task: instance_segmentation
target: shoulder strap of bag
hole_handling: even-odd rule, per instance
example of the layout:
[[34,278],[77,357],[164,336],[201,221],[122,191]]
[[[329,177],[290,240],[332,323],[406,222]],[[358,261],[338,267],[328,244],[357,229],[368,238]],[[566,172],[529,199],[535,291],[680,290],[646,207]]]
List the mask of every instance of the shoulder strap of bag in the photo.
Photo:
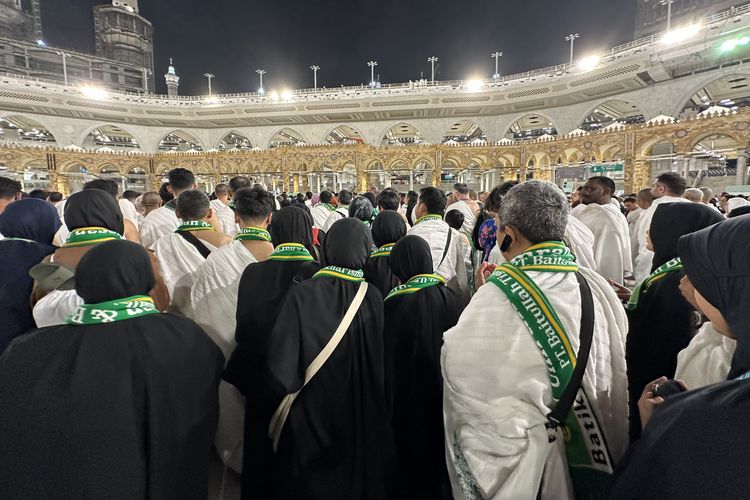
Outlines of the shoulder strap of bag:
[[566,420],[581,385],[588,361],[593,340],[594,324],[594,304],[591,289],[585,278],[577,271],[576,276],[578,281],[581,296],[582,310],[580,332],[580,344],[575,369],[562,395],[552,411],[547,416],[548,420],[547,429],[554,431]]
[[211,251],[193,234],[189,231],[176,231],[182,237],[189,243],[195,247],[196,249],[203,257],[205,259],[210,255]]
[[445,259],[450,248],[452,239],[452,235],[453,231],[451,227],[449,225],[448,230],[448,235],[446,241],[445,247],[443,253],[440,263],[436,266],[435,271],[441,266]]
[[269,436],[273,441],[273,448],[275,453],[279,439],[285,423],[288,417],[292,404],[300,392],[310,381],[326,362],[339,344],[349,328],[365,297],[368,287],[367,282],[361,282],[359,289],[334,334],[325,346],[308,367],[305,372],[305,378],[302,387],[294,393],[286,396],[282,401],[275,412],[270,422],[269,431]]

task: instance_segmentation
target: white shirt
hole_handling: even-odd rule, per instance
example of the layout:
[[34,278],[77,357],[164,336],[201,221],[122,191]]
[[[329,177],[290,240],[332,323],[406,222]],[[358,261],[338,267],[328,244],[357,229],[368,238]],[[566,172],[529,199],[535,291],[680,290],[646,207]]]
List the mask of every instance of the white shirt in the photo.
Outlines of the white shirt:
[[654,200],[652,204],[639,219],[637,226],[638,246],[638,254],[635,259],[635,263],[633,271],[636,282],[640,283],[650,275],[654,253],[646,248],[647,240],[646,241],[647,233],[650,228],[653,216],[656,209],[660,204],[667,203],[691,203],[690,201],[680,197],[675,197],[666,196]]
[[[444,409],[447,463],[455,500],[469,499],[462,486],[462,474],[470,472],[486,499],[535,500],[543,470],[544,486],[542,498],[573,499],[561,438],[554,445],[549,443],[545,424],[553,403],[549,375],[545,361],[528,328],[503,292],[495,284],[487,283],[479,289],[461,316],[457,325],[444,334],[441,362],[444,385]],[[583,383],[615,461],[622,456],[627,446],[627,385],[625,358],[625,340],[629,325],[624,310],[610,286],[597,274],[585,268],[579,268],[591,287],[596,310],[593,344]],[[578,352],[581,309],[579,286],[573,273],[551,273],[527,272],[547,297],[566,330],[574,351]],[[465,463],[457,459],[462,453]]]
[[222,201],[217,199],[210,202],[210,206],[216,214],[219,221],[222,232],[233,237],[237,234],[238,230],[235,218],[235,212],[226,204]]
[[164,236],[174,233],[179,226],[180,222],[176,215],[174,210],[164,206],[154,210],[148,214],[140,228],[140,236],[142,244],[145,248],[150,249],[157,240]]
[[334,212],[331,212],[329,216],[326,221],[322,230],[327,233],[330,229],[333,224],[338,221],[347,218],[349,215],[348,206],[338,206]]
[[325,227],[327,221],[332,212],[332,211],[321,202],[311,209],[311,213],[313,218],[315,227],[321,230]]
[[684,381],[689,388],[693,389],[721,382],[726,380],[731,367],[731,363],[737,344],[736,340],[727,337],[715,331],[711,322],[705,322],[688,346],[678,354],[675,379]]
[[621,284],[625,282],[625,277],[632,275],[632,268],[631,245],[627,219],[620,211],[619,206],[611,203],[604,205],[593,203],[586,206],[585,210],[580,211],[576,217],[588,227],[594,236],[594,258],[596,262],[597,271],[606,279],[614,281]]
[[[460,234],[451,228],[441,219],[422,221],[414,225],[407,234],[421,237],[429,244],[433,260],[434,273],[438,274],[450,282],[453,278],[457,278],[457,291],[468,295],[468,283],[466,279],[467,273],[465,262],[465,255]],[[450,247],[446,253],[446,243],[448,239],[448,231],[452,231]]]

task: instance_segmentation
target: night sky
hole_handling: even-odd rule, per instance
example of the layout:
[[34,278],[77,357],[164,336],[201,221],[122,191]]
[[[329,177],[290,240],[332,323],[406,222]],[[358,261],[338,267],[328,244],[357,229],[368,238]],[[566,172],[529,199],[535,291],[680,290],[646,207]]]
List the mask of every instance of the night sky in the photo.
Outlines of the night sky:
[[[373,0],[368,2],[323,0],[140,0],[140,14],[152,22],[155,34],[155,56],[157,92],[166,93],[163,76],[171,56],[181,79],[180,94],[206,94],[205,72],[216,74],[213,84],[215,94],[256,90],[258,85],[257,67],[265,69],[264,86],[267,90],[313,87],[310,65],[316,64],[322,68],[318,74],[318,86],[358,85],[369,81],[368,59],[378,61],[376,72],[383,83],[408,81],[430,76],[429,56],[440,57],[437,79],[487,78],[494,72],[494,61],[489,55],[496,50],[503,51],[500,73],[507,74],[567,62],[570,48],[563,39],[568,33],[577,32],[582,36],[576,43],[576,52],[581,55],[633,40],[636,0],[466,0],[462,2],[443,0]],[[94,44],[91,6],[108,0],[41,0],[46,43],[75,50],[93,51]]]

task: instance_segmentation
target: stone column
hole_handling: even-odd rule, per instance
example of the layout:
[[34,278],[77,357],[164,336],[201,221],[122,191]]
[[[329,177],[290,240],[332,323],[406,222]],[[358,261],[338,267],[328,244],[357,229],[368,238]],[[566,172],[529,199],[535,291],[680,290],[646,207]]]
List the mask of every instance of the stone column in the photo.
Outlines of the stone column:
[[746,185],[748,176],[747,175],[747,151],[743,150],[738,150],[737,155],[737,164],[736,181],[735,181],[737,185]]
[[681,168],[680,174],[687,180],[689,176],[690,166],[690,157],[680,155],[679,159],[682,161],[679,164]]

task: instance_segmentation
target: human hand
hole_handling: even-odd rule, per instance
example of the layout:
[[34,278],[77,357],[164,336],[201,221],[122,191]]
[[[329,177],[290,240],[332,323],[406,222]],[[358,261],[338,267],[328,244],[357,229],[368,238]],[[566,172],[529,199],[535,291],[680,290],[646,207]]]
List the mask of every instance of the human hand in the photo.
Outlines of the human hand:
[[656,407],[664,403],[664,397],[655,397],[654,390],[655,385],[667,383],[668,378],[663,376],[646,385],[638,402],[638,408],[640,416],[642,428],[645,429]]
[[623,285],[611,280],[607,281],[614,290],[618,297],[622,302],[629,302],[632,292],[632,291]]
[[484,285],[491,274],[496,270],[497,266],[493,264],[487,262],[483,262],[477,271],[475,277],[476,289]]

